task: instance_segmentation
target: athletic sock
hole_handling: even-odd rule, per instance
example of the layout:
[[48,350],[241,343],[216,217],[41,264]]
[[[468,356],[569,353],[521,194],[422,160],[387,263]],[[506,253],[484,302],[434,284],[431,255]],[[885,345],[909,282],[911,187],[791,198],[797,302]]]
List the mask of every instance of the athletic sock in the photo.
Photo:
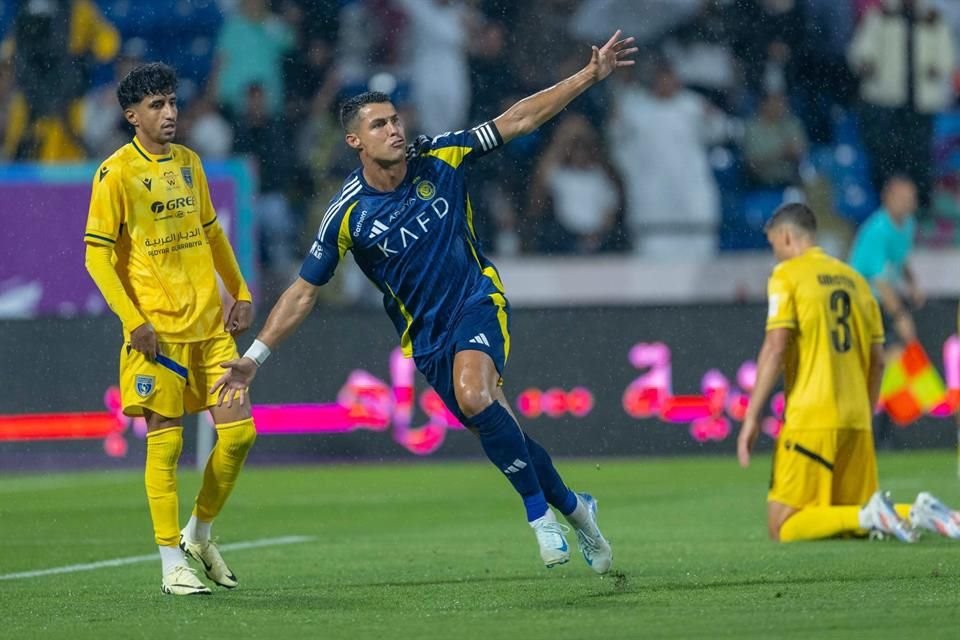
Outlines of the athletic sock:
[[[202,484],[192,513],[201,521],[209,526],[219,513],[233,489],[239,474],[256,437],[256,432],[252,418],[216,425],[217,441],[211,452],[206,465]],[[209,527],[206,532],[209,537]]]
[[162,565],[162,575],[167,575],[175,566],[186,566],[186,561],[183,553],[178,546],[171,547],[169,546],[158,546]]
[[484,451],[491,462],[501,470],[522,498],[526,510],[527,520],[531,522],[543,516],[547,510],[547,502],[538,480],[536,471],[521,430],[510,414],[499,402],[495,401],[480,413],[468,419],[469,424],[476,429]]
[[144,478],[149,507],[155,535],[156,544],[161,547],[176,547],[179,541],[179,521],[176,472],[178,461],[182,448],[182,427],[175,426],[148,432],[146,438],[146,456]]
[[780,542],[826,539],[844,533],[858,532],[863,530],[860,513],[862,507],[854,506],[830,506],[804,508],[788,518],[780,528]]
[[547,502],[554,507],[570,520],[577,509],[579,502],[575,493],[566,486],[554,465],[548,452],[528,434],[524,432],[527,449],[534,466],[538,481]]
[[192,514],[188,523],[184,529],[184,535],[187,540],[192,543],[202,543],[210,540],[212,522],[199,520],[195,514]]

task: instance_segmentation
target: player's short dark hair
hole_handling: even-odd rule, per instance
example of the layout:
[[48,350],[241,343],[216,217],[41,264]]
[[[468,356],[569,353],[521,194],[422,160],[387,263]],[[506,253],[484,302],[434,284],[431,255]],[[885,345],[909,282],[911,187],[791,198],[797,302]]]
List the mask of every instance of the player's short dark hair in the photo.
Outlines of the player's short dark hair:
[[353,97],[343,102],[340,108],[340,121],[342,126],[345,131],[349,131],[354,123],[361,108],[369,104],[391,103],[391,98],[386,94],[379,91],[368,91]]
[[176,92],[178,83],[176,72],[172,67],[160,62],[152,62],[135,67],[120,82],[117,89],[117,97],[121,107],[124,111],[131,106],[139,103],[147,96],[172,94]]
[[806,204],[800,203],[787,203],[778,208],[764,226],[764,231],[769,231],[783,224],[791,224],[800,229],[807,232],[812,235],[816,234],[817,227],[816,218],[813,212]]

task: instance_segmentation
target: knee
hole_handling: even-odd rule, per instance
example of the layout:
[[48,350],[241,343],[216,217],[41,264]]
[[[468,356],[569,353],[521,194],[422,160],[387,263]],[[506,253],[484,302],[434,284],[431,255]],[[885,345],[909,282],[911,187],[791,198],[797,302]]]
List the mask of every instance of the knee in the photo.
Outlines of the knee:
[[456,393],[456,397],[458,405],[462,413],[469,418],[478,415],[491,405],[494,400],[492,395],[487,388],[476,386],[462,386],[457,388]]

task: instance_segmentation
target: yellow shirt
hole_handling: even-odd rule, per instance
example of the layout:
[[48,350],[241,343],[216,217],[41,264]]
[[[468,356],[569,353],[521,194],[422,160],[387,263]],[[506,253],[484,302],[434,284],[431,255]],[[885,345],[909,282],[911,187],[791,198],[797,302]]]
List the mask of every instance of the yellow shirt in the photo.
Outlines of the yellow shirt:
[[[236,271],[235,277],[224,276],[237,300],[250,300],[250,295],[224,238],[213,208],[205,175],[198,156],[186,147],[172,143],[169,155],[161,156],[150,154],[135,139],[105,160],[94,177],[91,200],[84,238],[87,243],[114,247],[114,266],[126,293],[147,322],[151,324],[162,342],[191,342],[205,340],[223,331],[223,307],[216,278],[215,260],[219,258],[222,272]],[[124,327],[126,333],[136,327]]]
[[766,329],[788,328],[793,330],[793,338],[785,358],[784,373],[786,396],[785,429],[870,429],[872,413],[868,391],[871,346],[884,340],[882,322],[878,305],[867,282],[851,267],[827,255],[817,246],[799,256],[781,263],[774,268],[768,283],[769,306]]

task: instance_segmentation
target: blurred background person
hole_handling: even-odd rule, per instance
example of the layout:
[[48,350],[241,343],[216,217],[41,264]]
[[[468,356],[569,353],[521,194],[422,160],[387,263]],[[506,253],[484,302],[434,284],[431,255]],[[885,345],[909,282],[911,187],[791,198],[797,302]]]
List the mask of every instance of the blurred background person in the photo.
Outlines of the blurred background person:
[[271,11],[266,0],[242,0],[236,13],[228,14],[217,37],[215,66],[210,83],[220,104],[228,112],[228,118],[236,117],[245,112],[249,86],[256,85],[262,87],[266,107],[270,116],[278,115],[282,110],[284,95],[283,59],[296,45],[295,32],[285,20]]
[[849,62],[860,80],[861,128],[864,142],[871,157],[871,178],[875,189],[880,190],[892,174],[907,174],[916,185],[921,208],[929,205],[932,186],[932,162],[933,116],[949,106],[953,99],[951,83],[955,62],[954,36],[940,13],[925,0],[883,0],[882,4],[867,11],[856,31],[849,50]]
[[116,90],[121,80],[134,68],[142,63],[146,44],[142,39],[132,38],[123,43],[121,51],[114,64],[114,74],[110,81],[93,88],[82,98],[82,124],[80,135],[87,149],[94,158],[107,157],[115,150],[128,142],[133,135],[132,130],[121,112],[116,109]]
[[597,132],[582,115],[569,115],[559,123],[545,152],[541,155],[534,174],[526,214],[532,224],[539,227],[541,240],[551,252],[590,254],[612,249],[622,237],[620,222],[622,195],[619,180],[606,158]]
[[395,0],[403,8],[409,21],[407,45],[410,50],[410,72],[412,99],[418,121],[425,134],[434,135],[465,128],[469,114],[471,89],[468,53],[473,36],[479,29],[480,16],[459,0]]
[[289,202],[287,191],[292,174],[291,162],[295,157],[286,123],[280,114],[271,113],[267,93],[259,84],[253,84],[247,90],[247,102],[235,129],[234,152],[241,154],[248,154],[254,162],[259,183],[259,192],[255,199],[254,208],[260,240],[260,260],[267,280],[265,284],[269,290],[286,285],[294,270],[299,264],[296,250],[298,223]]
[[717,230],[720,219],[719,192],[707,158],[707,145],[710,135],[709,122],[715,114],[704,98],[684,88],[669,63],[661,59],[654,64],[647,86],[642,85],[634,74],[634,80],[620,84],[615,90],[613,112],[606,133],[614,164],[623,180],[627,199],[626,223],[636,253],[645,257],[674,260],[687,256],[710,258],[718,251]]
[[89,86],[92,65],[112,61],[120,47],[120,37],[113,25],[104,19],[96,5],[90,0],[28,0],[19,3],[10,31],[2,46],[1,58],[13,61],[17,91],[9,111],[3,144],[4,154],[8,158],[46,162],[63,162],[80,160],[90,156],[82,135],[83,112],[81,99]]
[[[885,359],[888,364],[899,359],[905,346],[918,338],[912,312],[925,304],[926,295],[917,282],[910,265],[916,231],[915,214],[918,202],[916,185],[906,176],[893,176],[887,181],[882,194],[882,206],[864,222],[856,234],[850,254],[850,263],[870,284],[880,304],[885,332]],[[875,425],[877,445],[892,446],[892,423],[882,411]]]
[[746,123],[743,147],[749,181],[753,186],[761,188],[781,188],[798,185],[800,181],[800,163],[808,151],[807,137],[802,123],[789,110],[786,98],[782,93],[771,93],[764,97],[755,116]]

